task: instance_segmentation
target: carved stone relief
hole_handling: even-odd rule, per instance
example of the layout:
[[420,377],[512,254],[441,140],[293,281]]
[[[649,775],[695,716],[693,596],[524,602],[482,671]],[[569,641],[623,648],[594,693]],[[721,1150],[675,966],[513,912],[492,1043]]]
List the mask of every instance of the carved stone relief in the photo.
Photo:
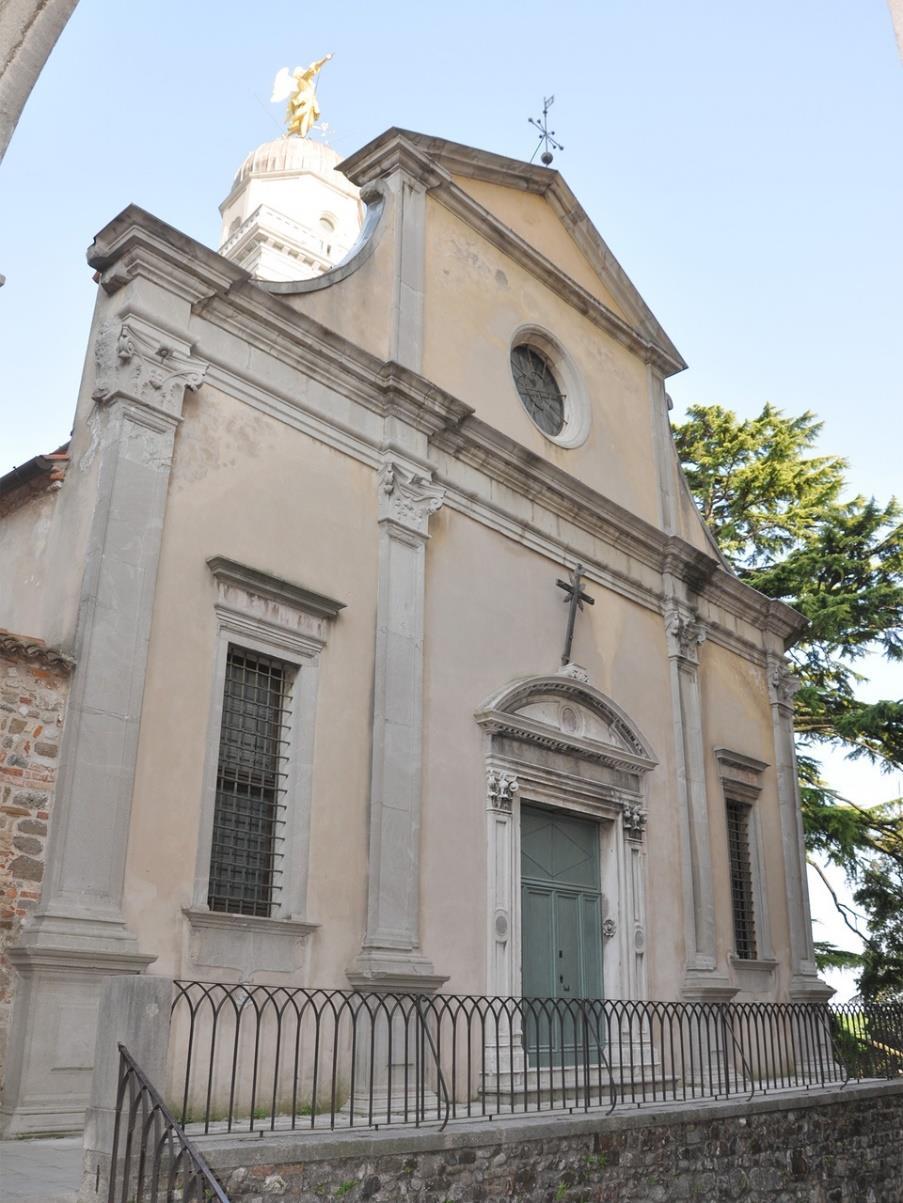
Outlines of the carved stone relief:
[[430,483],[427,477],[409,471],[393,460],[385,460],[379,472],[379,521],[391,520],[411,531],[424,536],[428,533],[428,518],[442,506],[445,496],[445,490]]
[[697,660],[697,648],[706,639],[706,628],[704,623],[699,620],[695,612],[672,603],[665,612],[665,624],[668,637],[668,656],[678,656],[695,664]]
[[181,414],[182,398],[185,389],[197,390],[204,381],[208,366],[169,344],[155,330],[139,328],[134,320],[111,319],[102,324],[94,347],[96,376],[93,399],[102,403],[121,396],[176,417]]
[[507,813],[511,812],[514,795],[519,789],[517,778],[514,774],[490,770],[488,777],[488,800],[490,808]]

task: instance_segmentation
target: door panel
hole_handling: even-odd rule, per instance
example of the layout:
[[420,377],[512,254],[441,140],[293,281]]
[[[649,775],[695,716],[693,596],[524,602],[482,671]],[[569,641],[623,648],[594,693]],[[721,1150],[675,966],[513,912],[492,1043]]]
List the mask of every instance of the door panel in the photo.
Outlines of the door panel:
[[583,1030],[581,1005],[567,1006],[570,1000],[602,997],[601,901],[599,871],[599,832],[597,824],[568,815],[522,805],[521,811],[522,933],[522,992],[525,998],[561,999],[564,1005],[526,1008],[525,1043],[533,1064],[572,1061],[579,1054],[587,1037]]

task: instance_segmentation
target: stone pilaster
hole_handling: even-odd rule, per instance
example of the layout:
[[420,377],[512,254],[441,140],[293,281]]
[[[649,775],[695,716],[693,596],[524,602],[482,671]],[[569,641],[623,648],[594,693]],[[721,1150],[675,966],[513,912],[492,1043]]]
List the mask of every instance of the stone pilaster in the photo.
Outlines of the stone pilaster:
[[666,608],[665,620],[670,668],[678,795],[682,831],[686,960],[684,994],[688,997],[709,997],[713,991],[720,995],[728,986],[727,978],[717,977],[712,867],[699,678],[698,648],[706,636],[705,627],[687,604],[672,597]]
[[386,455],[379,473],[379,555],[370,806],[370,835],[367,926],[362,952],[347,974],[354,985],[369,988],[434,990],[443,980],[419,951],[420,869],[419,842],[421,802],[423,641],[425,588],[425,557],[429,518],[443,503],[444,491],[431,484],[427,477],[395,456]]
[[9,1132],[67,1130],[78,1125],[88,1097],[99,992],[105,974],[140,972],[154,957],[140,952],[121,912],[137,746],[157,569],[175,433],[180,420],[184,390],[199,388],[207,368],[192,358],[189,345],[127,315],[103,324],[94,347],[99,476],[80,596],[75,652],[76,663],[61,750],[55,822],[50,834],[45,884],[40,905],[10,956],[22,976],[13,1017],[11,1045],[16,1052],[4,1094],[3,1116]]
[[767,673],[772,719],[779,806],[785,871],[791,956],[791,998],[801,1001],[826,1000],[834,991],[817,977],[812,932],[793,724],[794,699],[801,683],[789,670],[782,656],[773,654],[768,657]]

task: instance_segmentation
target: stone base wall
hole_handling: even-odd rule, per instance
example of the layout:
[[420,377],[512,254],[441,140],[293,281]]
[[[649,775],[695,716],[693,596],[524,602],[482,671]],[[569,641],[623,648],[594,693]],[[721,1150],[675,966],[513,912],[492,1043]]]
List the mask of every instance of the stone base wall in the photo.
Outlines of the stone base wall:
[[60,741],[69,682],[68,663],[36,641],[21,641],[0,631],[0,1082],[2,1086],[8,1028],[11,1014],[16,975],[7,958],[7,949],[16,942],[22,922],[37,905],[43,882],[48,827],[52,813]]
[[424,1203],[492,1203],[512,1199],[524,1203],[669,1203],[682,1200],[718,1203],[900,1203],[903,1198],[903,1086],[902,1082],[717,1104],[659,1111],[553,1120],[534,1119],[482,1125],[456,1125],[445,1131],[363,1136],[248,1138],[224,1146],[202,1141],[202,1150],[234,1203],[325,1203],[326,1199],[380,1203],[408,1199]]

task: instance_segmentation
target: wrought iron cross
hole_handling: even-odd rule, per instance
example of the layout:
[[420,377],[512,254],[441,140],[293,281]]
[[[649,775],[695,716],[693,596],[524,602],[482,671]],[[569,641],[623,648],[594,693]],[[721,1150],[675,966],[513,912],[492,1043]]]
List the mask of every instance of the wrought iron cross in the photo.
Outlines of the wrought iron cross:
[[590,605],[594,605],[594,599],[581,589],[581,582],[583,575],[583,566],[578,563],[569,581],[557,579],[557,587],[561,588],[568,596],[564,600],[568,602],[569,608],[564,650],[561,660],[563,666],[569,664],[570,660],[575,624],[576,612],[583,609],[584,602]]

